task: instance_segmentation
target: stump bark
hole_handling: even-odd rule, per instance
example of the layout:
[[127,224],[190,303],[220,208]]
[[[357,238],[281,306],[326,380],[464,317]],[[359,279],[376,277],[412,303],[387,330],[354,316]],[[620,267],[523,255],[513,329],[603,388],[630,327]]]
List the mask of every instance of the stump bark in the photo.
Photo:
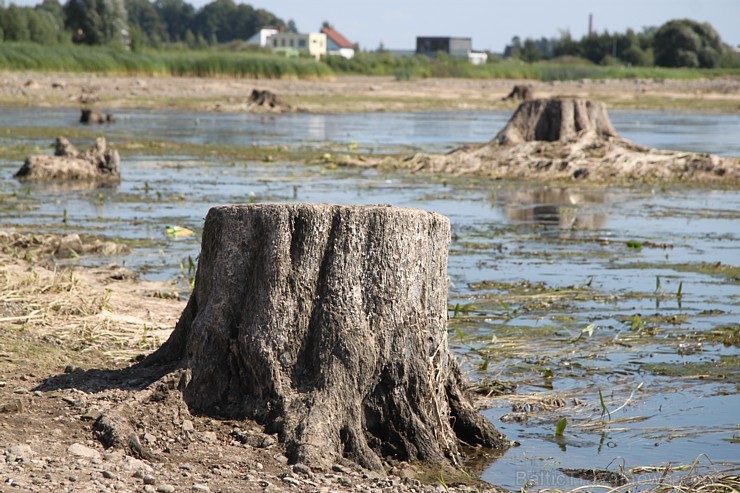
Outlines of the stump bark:
[[458,464],[461,443],[502,449],[509,443],[469,402],[460,370],[447,344],[447,255],[450,238],[449,222],[445,217],[424,211],[381,206],[349,206],[297,204],[254,204],[212,208],[207,215],[194,291],[170,339],[144,363],[176,365],[190,370],[191,378],[183,392],[190,409],[211,415],[254,418],[279,435],[292,462],[329,465],[344,457],[370,469],[381,470],[385,457],[436,464]]
[[550,142],[571,140],[586,132],[594,132],[600,136],[618,137],[617,132],[611,123],[605,106],[602,102],[570,97],[558,97],[549,99],[535,99],[523,102],[518,108],[503,130],[498,133],[493,141],[503,145],[519,144],[534,141],[545,141]]

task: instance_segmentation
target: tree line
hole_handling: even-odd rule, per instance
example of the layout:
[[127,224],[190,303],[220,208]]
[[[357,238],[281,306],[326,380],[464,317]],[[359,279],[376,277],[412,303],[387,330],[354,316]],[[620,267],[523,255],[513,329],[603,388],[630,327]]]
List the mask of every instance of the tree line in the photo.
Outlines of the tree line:
[[[264,9],[256,9],[248,4],[237,4],[232,0],[215,0],[198,9],[182,0],[68,0],[63,5],[57,0],[45,0],[40,4],[33,7],[20,7],[12,4],[7,7],[0,1],[0,41],[33,42],[47,45],[71,42],[98,45],[115,43],[128,44],[135,49],[141,46],[157,47],[170,43],[182,43],[195,47],[248,39],[260,29],[266,26],[285,28],[287,24],[274,14]],[[295,29],[294,23],[290,20],[287,27]]]
[[701,23],[688,19],[679,19],[669,21],[659,27],[646,27],[640,33],[629,29],[624,33],[611,33],[607,31],[585,35],[579,40],[574,40],[568,31],[561,32],[559,38],[521,39],[515,36],[505,49],[503,57],[513,57],[528,62],[533,62],[564,57],[575,57],[585,59],[596,64],[605,65],[622,64],[636,66],[687,67],[696,68],[739,67],[740,61],[733,48],[723,43],[718,33],[709,23]]
[[[270,26],[298,32],[293,20],[285,22],[271,12],[231,0],[214,0],[197,10],[184,0],[68,0],[62,5],[59,0],[45,0],[33,7],[7,6],[0,0],[0,41],[31,42],[47,45],[75,42],[92,45],[118,44],[130,46],[134,50],[148,46],[156,48],[173,44],[196,48],[248,39],[263,27]],[[515,36],[504,50],[504,57],[530,62],[568,57],[587,60],[598,65],[614,65],[707,68],[740,68],[740,58],[735,50],[723,43],[718,33],[710,24],[682,19],[669,21],[659,27],[648,27],[639,32],[629,29],[623,33],[592,33],[576,40],[565,30],[558,38],[523,39]]]

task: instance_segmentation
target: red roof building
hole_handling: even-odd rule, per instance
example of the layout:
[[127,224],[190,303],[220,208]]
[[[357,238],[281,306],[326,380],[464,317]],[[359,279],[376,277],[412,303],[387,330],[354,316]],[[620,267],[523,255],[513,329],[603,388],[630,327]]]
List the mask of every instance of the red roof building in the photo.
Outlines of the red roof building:
[[344,57],[350,59],[354,56],[356,45],[350,41],[332,27],[322,27],[321,32],[326,35],[327,41],[327,50],[329,55],[339,55]]

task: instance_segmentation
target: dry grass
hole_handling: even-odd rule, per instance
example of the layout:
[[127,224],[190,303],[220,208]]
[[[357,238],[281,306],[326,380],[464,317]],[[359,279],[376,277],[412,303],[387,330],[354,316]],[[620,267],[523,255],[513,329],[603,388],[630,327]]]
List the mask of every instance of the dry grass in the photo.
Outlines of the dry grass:
[[[78,269],[55,267],[54,255],[60,252],[59,245],[65,242],[53,235],[34,236],[0,233],[0,337],[8,339],[18,338],[34,342],[15,347],[27,354],[15,354],[14,360],[33,360],[34,353],[55,354],[54,360],[77,360],[74,356],[92,352],[112,361],[126,361],[143,351],[152,351],[166,339],[183,307],[173,286],[167,284],[136,281],[133,273],[117,266]],[[90,239],[83,243],[82,251],[96,251],[101,244],[110,248],[109,242]],[[62,356],[66,350],[72,357]]]

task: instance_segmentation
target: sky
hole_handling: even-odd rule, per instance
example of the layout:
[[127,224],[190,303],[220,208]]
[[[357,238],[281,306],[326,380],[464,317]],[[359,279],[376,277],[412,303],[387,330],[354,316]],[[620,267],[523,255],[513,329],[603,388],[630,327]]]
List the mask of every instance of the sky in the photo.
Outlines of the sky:
[[[593,26],[596,31],[625,32],[629,27],[638,32],[647,26],[658,26],[671,19],[688,18],[712,24],[725,42],[733,46],[740,46],[740,0],[447,0],[234,0],[268,10],[286,21],[293,19],[301,32],[317,31],[325,20],[330,22],[340,33],[366,50],[374,50],[382,44],[386,49],[414,49],[416,36],[442,36],[471,37],[474,49],[501,52],[514,36],[523,38],[558,37],[562,30],[568,30],[575,39],[580,39],[588,30],[589,14],[593,14]],[[41,0],[9,0],[19,5],[36,5]],[[198,8],[211,0],[185,0]]]
[[568,30],[576,40],[588,32],[589,14],[593,14],[593,26],[596,31],[625,32],[629,27],[638,32],[647,26],[658,26],[671,19],[688,18],[712,24],[725,42],[734,46],[740,45],[740,0],[453,0],[253,0],[252,6],[267,9],[285,20],[293,19],[301,32],[317,30],[326,19],[349,40],[360,44],[361,49],[374,50],[382,43],[387,49],[414,49],[416,36],[448,36],[471,37],[474,49],[501,52],[514,36],[540,38],[558,37],[562,30]]

